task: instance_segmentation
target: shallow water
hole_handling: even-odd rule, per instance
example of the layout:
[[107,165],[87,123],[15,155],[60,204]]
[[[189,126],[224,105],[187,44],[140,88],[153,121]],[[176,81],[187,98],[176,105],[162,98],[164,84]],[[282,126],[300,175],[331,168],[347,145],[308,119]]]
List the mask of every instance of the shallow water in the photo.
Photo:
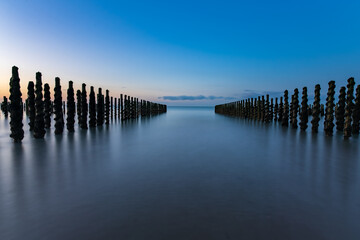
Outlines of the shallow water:
[[322,132],[316,134],[306,133],[272,124],[265,124],[217,115],[212,108],[186,108],[174,107],[168,109],[168,113],[145,119],[121,124],[117,121],[109,126],[86,131],[77,129],[75,133],[56,136],[51,131],[44,140],[32,139],[27,129],[23,144],[13,144],[8,135],[8,120],[0,116],[0,239],[312,239],[360,239],[360,150],[360,140],[355,138],[345,141],[340,134],[326,138]]

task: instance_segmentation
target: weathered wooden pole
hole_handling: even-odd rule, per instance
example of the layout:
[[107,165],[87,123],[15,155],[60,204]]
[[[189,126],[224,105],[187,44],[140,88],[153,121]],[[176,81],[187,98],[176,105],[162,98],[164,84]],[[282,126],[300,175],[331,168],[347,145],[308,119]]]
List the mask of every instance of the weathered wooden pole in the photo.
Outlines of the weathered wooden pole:
[[337,131],[343,131],[344,129],[344,121],[345,107],[346,89],[345,87],[341,87],[336,111],[335,113],[336,119],[336,127]]
[[354,105],[353,101],[354,97],[353,92],[354,94],[354,87],[355,83],[354,78],[352,78],[352,77],[348,79],[348,83],[347,88],[348,89],[347,94],[346,100],[345,115],[344,134],[344,138],[348,138],[351,137],[352,133],[352,113]]
[[112,120],[113,118],[113,98],[112,96],[111,96],[110,100],[111,98],[110,103],[110,115]]
[[73,132],[75,131],[74,127],[75,119],[75,103],[74,92],[73,83],[74,82],[70,81],[69,82],[67,93],[67,116],[66,123],[67,129],[69,132]]
[[312,132],[316,133],[318,132],[318,128],[320,119],[320,89],[321,89],[319,84],[318,83],[315,87],[315,94],[313,107],[312,114],[312,122],[311,120],[312,126]]
[[105,105],[105,124],[108,125],[110,124],[110,103],[109,90],[106,90]]
[[291,125],[292,125],[293,115],[293,107],[294,95],[291,95],[290,107],[289,116],[289,120]]
[[78,89],[76,94],[77,98],[77,114],[78,124],[80,127],[81,123],[81,118],[82,112],[81,114],[82,106],[81,100],[82,98],[81,91],[79,90]]
[[324,130],[326,135],[328,136],[332,136],[333,134],[334,122],[333,124],[334,118],[334,105],[335,85],[335,81],[330,81],[328,84],[329,86],[326,101],[326,110],[324,125]]
[[29,81],[28,86],[28,103],[29,121],[29,130],[32,131],[34,127],[35,119],[35,98],[34,83],[33,81]]
[[274,105],[273,98],[271,98],[270,105],[270,114],[269,121],[272,122],[273,121],[274,113]]
[[284,106],[282,118],[282,126],[288,126],[289,122],[288,124],[289,119],[288,121],[289,115],[289,111],[288,94],[288,90],[285,90],[284,93]]
[[94,87],[92,86],[90,87],[89,102],[89,127],[92,128],[96,127],[97,123],[96,114],[97,109],[96,108],[96,101]]
[[97,124],[98,126],[102,126],[104,122],[104,97],[102,93],[102,89],[100,88],[98,89],[97,100]]
[[50,128],[51,126],[51,115],[52,111],[51,106],[51,99],[50,88],[49,84],[46,83],[44,86],[44,114],[45,128]]
[[120,94],[120,108],[121,116],[121,120],[124,120],[124,109],[123,98],[123,94]]
[[44,111],[43,96],[42,89],[43,91],[42,84],[42,76],[40,72],[36,72],[36,84],[35,111],[35,118],[33,136],[36,138],[44,138],[45,133],[46,133],[45,129],[44,116]]
[[58,77],[55,78],[54,99],[54,102],[55,118],[54,117],[55,123],[55,134],[62,134],[64,126],[63,114],[62,107],[62,94],[60,82],[60,78]]
[[7,119],[8,115],[8,111],[9,109],[8,104],[8,100],[4,95],[3,100],[3,101],[1,105],[1,109],[4,114],[4,115]]
[[114,98],[114,116],[116,120],[117,118],[117,98]]
[[353,134],[359,134],[359,130],[360,114],[360,85],[358,85],[356,89],[356,94],[354,107],[353,112],[353,121],[352,130]]
[[300,128],[303,132],[304,131],[307,129],[308,125],[308,102],[307,87],[303,87],[302,96],[301,108],[300,117]]
[[265,120],[265,100],[264,96],[261,96],[261,121],[264,122]]
[[127,95],[124,95],[124,115],[123,113],[124,117],[124,120],[127,120],[128,118],[128,100]]
[[274,113],[274,118],[273,118],[275,122],[278,120],[278,110],[279,112],[278,98],[275,98]]
[[282,122],[284,109],[283,102],[283,97],[280,97],[280,100],[278,112],[278,121],[281,122]]
[[88,129],[88,123],[87,121],[88,113],[87,94],[86,89],[86,85],[84,82],[82,85],[81,102],[81,125],[80,125],[82,129]]
[[299,95],[298,97],[299,92],[297,88],[294,89],[293,101],[293,105],[292,122],[292,128],[294,129],[298,128],[297,120],[299,105]]
[[[12,68],[12,76],[10,79],[10,132],[11,130],[10,136],[14,141],[15,142],[21,142],[24,137],[23,122],[22,123],[23,115],[22,102],[21,97],[22,95],[20,87],[20,80],[18,72],[18,68],[14,65]],[[7,100],[6,102],[6,107],[7,105]]]
[[269,96],[267,93],[266,98],[265,106],[264,115],[264,121],[267,123],[271,122],[270,121],[270,116],[269,107],[270,109],[269,103],[270,105],[269,100]]

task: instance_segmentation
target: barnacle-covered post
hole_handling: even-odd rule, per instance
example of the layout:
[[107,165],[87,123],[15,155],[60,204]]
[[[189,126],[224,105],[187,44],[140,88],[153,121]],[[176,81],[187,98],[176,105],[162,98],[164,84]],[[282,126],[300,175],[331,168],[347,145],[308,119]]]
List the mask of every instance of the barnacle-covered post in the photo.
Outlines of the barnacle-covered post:
[[353,93],[354,91],[354,87],[355,83],[354,78],[352,78],[352,77],[348,79],[348,83],[347,88],[348,89],[347,94],[346,100],[345,115],[344,134],[344,138],[348,138],[351,137],[352,131],[352,113],[354,105],[353,101],[354,97]]
[[108,125],[110,124],[110,103],[109,90],[106,90],[105,105],[105,124]]
[[82,102],[81,104],[82,96],[82,95],[80,90],[77,90],[76,97],[77,95],[77,114],[78,124],[81,125],[81,120],[82,110],[81,112],[82,108]]
[[359,130],[360,114],[360,85],[358,85],[356,89],[356,94],[354,107],[353,112],[353,121],[352,130],[353,134],[359,134]]
[[96,103],[94,87],[92,86],[90,87],[89,102],[89,127],[92,128],[96,127],[97,123],[96,114]]
[[112,120],[113,118],[113,98],[111,95],[110,100],[110,114]]
[[3,101],[1,105],[1,109],[4,114],[4,115],[7,119],[8,115],[8,100],[4,95],[3,100]]
[[267,93],[266,97],[265,108],[265,117],[264,121],[267,123],[271,122],[270,121],[270,116],[269,107],[270,109],[269,102],[269,96]]
[[104,122],[104,98],[102,92],[102,88],[100,88],[98,89],[97,100],[97,124],[98,126],[102,126]]
[[28,86],[28,102],[29,120],[29,130],[32,131],[34,127],[35,119],[35,98],[34,83],[33,81],[29,81]]
[[329,86],[326,101],[325,118],[324,125],[324,129],[325,133],[327,136],[331,136],[333,135],[333,131],[334,123],[333,124],[334,118],[334,105],[335,85],[335,81],[330,81],[328,84]]
[[285,90],[284,93],[284,106],[282,118],[282,126],[288,126],[289,122],[288,124],[289,119],[288,121],[289,115],[289,111],[288,94],[288,90]]
[[75,131],[74,127],[75,119],[75,100],[74,93],[73,82],[71,81],[70,80],[68,84],[67,97],[67,116],[66,123],[67,129],[69,132],[73,132]]
[[43,96],[42,89],[43,91],[42,84],[42,76],[40,72],[36,72],[36,85],[35,112],[35,116],[34,129],[33,134],[35,138],[44,138],[45,133],[46,133],[45,129],[44,116],[44,111]]
[[[23,113],[22,102],[21,97],[22,95],[20,87],[20,80],[18,72],[18,68],[14,65],[12,68],[12,76],[10,80],[10,120],[10,129],[11,133],[10,136],[14,141],[15,142],[21,142],[24,136],[23,125],[22,118],[23,120]],[[6,103],[6,108],[7,106],[7,101]]]
[[275,122],[278,120],[278,111],[279,107],[278,103],[278,99],[276,96],[275,100],[274,111],[274,118],[273,118]]
[[60,78],[58,77],[55,78],[54,99],[54,102],[55,118],[54,117],[55,123],[55,134],[62,134],[64,126],[62,103],[62,94],[60,82]]
[[283,97],[280,97],[280,100],[278,112],[278,121],[281,122],[282,122],[284,109],[283,102]]
[[44,114],[45,128],[50,128],[51,126],[51,116],[52,112],[51,105],[51,100],[50,87],[48,83],[44,84]]
[[319,84],[318,83],[315,87],[315,94],[313,107],[312,114],[312,122],[311,120],[312,126],[312,132],[318,132],[318,128],[320,119],[320,89],[321,89]]
[[87,98],[86,85],[84,82],[82,85],[81,102],[81,128],[84,129],[88,129],[87,117],[88,113],[88,107]]
[[124,109],[123,98],[123,94],[120,94],[120,102],[119,106],[120,104],[121,119],[122,120],[124,120]]
[[304,131],[307,129],[308,125],[308,102],[307,87],[303,87],[302,96],[301,108],[300,117],[300,128],[303,132]]
[[343,131],[344,129],[344,121],[345,107],[346,89],[345,87],[341,87],[340,90],[339,98],[335,114],[336,118],[336,127],[337,131]]
[[114,98],[114,116],[116,120],[117,118],[117,98]]
[[292,111],[293,109],[292,116],[292,128],[296,129],[298,127],[297,123],[297,119],[299,106],[299,95],[298,97],[299,92],[297,88],[294,89],[293,102],[293,106],[291,107],[293,107]]

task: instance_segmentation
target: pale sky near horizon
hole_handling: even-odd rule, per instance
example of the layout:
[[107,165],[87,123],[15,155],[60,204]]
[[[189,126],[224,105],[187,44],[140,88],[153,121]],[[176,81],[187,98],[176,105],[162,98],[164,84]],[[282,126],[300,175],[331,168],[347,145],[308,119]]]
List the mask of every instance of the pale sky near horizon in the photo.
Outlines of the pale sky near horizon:
[[277,96],[287,88],[291,93],[294,88],[308,87],[311,95],[315,84],[320,83],[324,94],[329,80],[336,80],[337,90],[346,83],[347,78],[353,76],[356,82],[360,84],[360,20],[357,16],[360,5],[360,1],[266,1],[262,0],[254,1],[154,1],[76,0],[72,1],[18,0],[2,0],[0,6],[0,96],[8,95],[8,86],[11,75],[11,68],[14,64],[19,67],[23,96],[26,97],[26,87],[29,80],[34,80],[36,71],[43,72],[43,83],[48,82],[53,90],[55,76],[61,77],[64,93],[69,80],[74,81],[75,88],[79,88],[83,82],[89,87],[108,89],[115,98],[121,93],[170,105],[212,105],[265,93],[270,93]]

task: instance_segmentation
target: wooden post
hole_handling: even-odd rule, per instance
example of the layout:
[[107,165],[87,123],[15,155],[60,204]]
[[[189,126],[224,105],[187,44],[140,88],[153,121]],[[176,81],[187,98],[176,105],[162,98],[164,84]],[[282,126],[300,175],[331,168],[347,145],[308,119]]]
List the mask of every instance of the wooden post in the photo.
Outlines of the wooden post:
[[[12,68],[12,76],[10,79],[10,129],[11,133],[10,136],[14,141],[15,142],[21,142],[24,136],[23,125],[23,115],[22,102],[21,97],[22,95],[20,87],[20,80],[18,72],[18,68],[14,65]],[[7,100],[6,102],[6,108],[7,106]],[[5,101],[5,96],[4,99]]]
[[64,126],[63,114],[62,107],[62,94],[60,82],[60,78],[58,77],[55,78],[54,99],[55,118],[55,134],[62,134]]
[[336,111],[335,113],[336,117],[336,127],[337,131],[343,131],[344,127],[344,123],[345,105],[345,101],[346,95],[345,91],[346,91],[345,87],[341,87],[340,90],[339,98]]
[[315,87],[315,95],[313,107],[312,116],[312,122],[311,120],[312,126],[312,132],[318,133],[318,129],[320,118],[320,86],[318,83]]
[[33,132],[35,120],[35,98],[34,83],[33,81],[29,81],[28,86],[28,102],[29,120],[29,130]]
[[352,78],[352,77],[348,79],[348,83],[347,88],[348,89],[347,93],[346,102],[345,115],[344,134],[344,138],[348,138],[351,137],[352,131],[352,113],[354,105],[353,101],[354,97],[353,93],[354,91],[354,87],[355,83],[354,78]]
[[335,85],[335,81],[330,81],[328,84],[329,86],[326,101],[326,110],[324,125],[324,130],[326,135],[328,136],[332,136],[333,134],[334,122],[333,124],[334,118],[334,105]]
[[307,87],[304,87],[302,93],[301,111],[300,114],[300,128],[303,132],[304,131],[307,129],[308,125],[308,100],[307,91]]
[[75,100],[74,95],[73,82],[71,81],[70,80],[68,84],[67,97],[67,106],[68,106],[66,126],[67,126],[67,130],[70,132],[74,132],[75,131],[74,127],[75,119]]
[[94,87],[92,86],[90,87],[89,104],[89,127],[92,128],[96,127],[97,123],[96,114],[96,105],[95,94]]

